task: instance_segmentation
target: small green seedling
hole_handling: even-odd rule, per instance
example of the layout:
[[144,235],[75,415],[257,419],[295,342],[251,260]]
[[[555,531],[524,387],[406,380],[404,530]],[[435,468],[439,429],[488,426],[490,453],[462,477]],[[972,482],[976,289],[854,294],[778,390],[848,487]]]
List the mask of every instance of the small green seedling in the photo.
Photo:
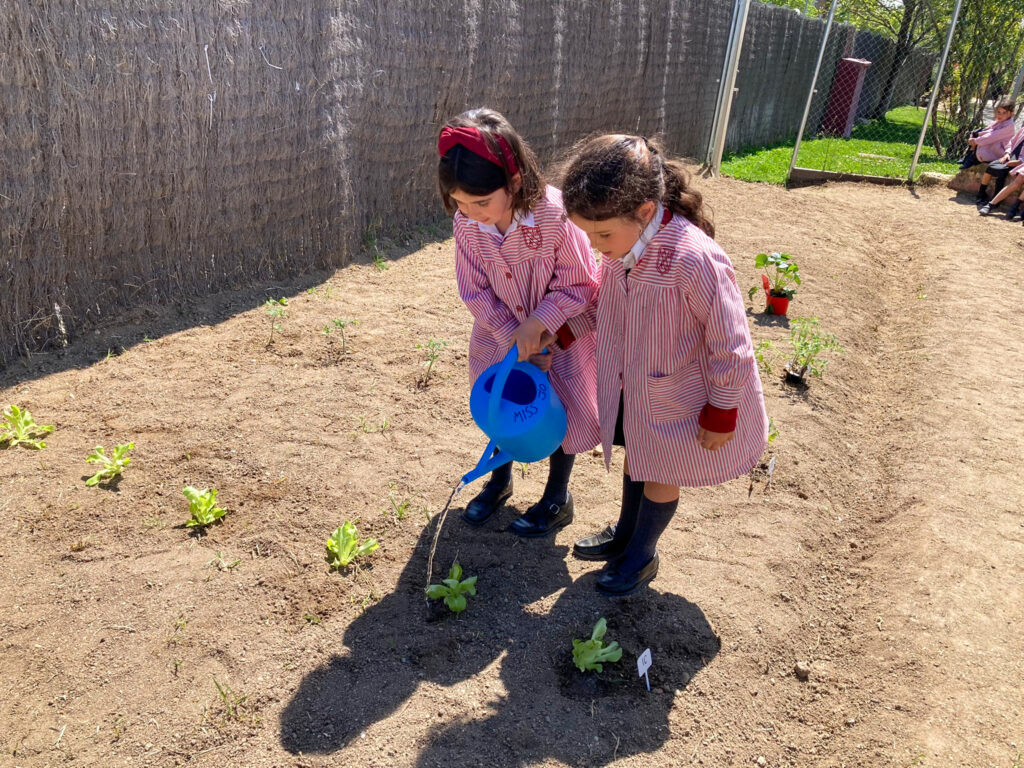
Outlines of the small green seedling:
[[86,480],[86,486],[92,487],[101,482],[106,482],[121,475],[123,471],[130,463],[131,459],[127,454],[134,449],[134,442],[126,444],[116,445],[114,449],[112,457],[106,457],[103,446],[97,446],[91,454],[86,458],[86,462],[101,464],[102,468],[93,476]]
[[[798,266],[789,254],[773,252],[758,254],[755,260],[755,266],[764,270],[764,274],[768,278],[771,295],[792,299],[796,291],[796,287],[790,288],[789,285],[798,286],[802,283]],[[750,296],[757,290],[756,286]]]
[[288,302],[286,298],[282,297],[279,299],[267,299],[264,305],[266,312],[270,319],[271,324],[270,337],[267,343],[267,347],[272,345],[275,331],[280,333],[282,330],[282,321],[288,317],[286,309]]
[[426,384],[431,374],[433,364],[440,358],[442,349],[447,346],[447,340],[439,340],[431,339],[424,344],[418,344],[415,348],[424,350],[426,357],[422,364],[425,368],[422,382]]
[[582,673],[593,669],[602,673],[604,663],[617,662],[622,658],[622,649],[615,640],[606,646],[603,641],[607,626],[606,620],[602,617],[597,622],[592,632],[591,638],[585,641],[573,638],[573,661]]
[[839,353],[843,351],[834,335],[821,333],[818,318],[797,318],[792,321],[790,337],[794,352],[793,358],[788,367],[789,373],[804,380],[808,374],[820,378],[828,362],[820,356],[828,349]]
[[335,327],[340,331],[342,340],[342,353],[347,352],[347,337],[345,332],[345,328],[350,325],[359,325],[359,321],[354,319],[336,319],[332,321],[332,325],[325,326],[321,331],[322,334],[329,337]]
[[443,579],[441,584],[430,585],[426,590],[427,599],[435,600],[443,598],[446,605],[451,612],[458,614],[465,610],[467,606],[466,594],[476,596],[476,587],[477,577],[475,576],[462,580],[462,566],[456,561],[451,567],[447,578]]
[[343,525],[337,528],[326,543],[328,553],[327,558],[330,567],[335,568],[346,567],[352,563],[355,558],[368,554],[376,550],[379,546],[378,542],[373,538],[366,540],[361,544],[358,543],[356,526],[352,521],[346,521]]
[[528,462],[516,462],[521,473],[521,476],[525,479],[527,469],[529,465]]
[[185,486],[182,491],[189,503],[190,519],[185,523],[186,527],[203,528],[215,522],[224,516],[227,510],[216,506],[216,500],[218,492],[216,489],[207,489],[199,490],[191,486]]
[[777,428],[775,425],[773,416],[769,420],[768,430],[767,441],[769,445],[777,438],[779,433]]
[[401,501],[397,501],[394,495],[395,486],[392,483],[389,489],[389,498],[392,509],[392,514],[396,521],[402,521],[407,515],[411,505],[410,499],[404,499]]
[[773,367],[773,358],[774,344],[769,340],[763,339],[755,346],[754,351],[759,370],[765,374],[771,374]]
[[213,677],[213,681],[219,693],[227,715],[232,719],[239,720],[240,718],[239,708],[243,705],[248,698],[248,694],[240,696],[234,693],[227,683],[222,685]]
[[54,425],[38,426],[29,411],[21,409],[17,406],[12,404],[3,410],[3,421],[0,421],[0,444],[7,442],[10,447],[22,444],[31,449],[40,450],[46,447],[46,442],[39,438],[54,431]]

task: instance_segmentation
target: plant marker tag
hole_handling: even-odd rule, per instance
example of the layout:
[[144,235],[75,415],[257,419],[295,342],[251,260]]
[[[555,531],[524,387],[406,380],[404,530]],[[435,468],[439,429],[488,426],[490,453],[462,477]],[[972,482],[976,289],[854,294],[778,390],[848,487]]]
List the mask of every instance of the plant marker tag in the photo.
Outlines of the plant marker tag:
[[771,478],[773,473],[776,459],[773,455],[769,462],[767,472],[769,478]]
[[648,648],[640,655],[637,661],[638,676],[643,676],[645,679],[647,690],[650,691],[650,686],[648,674],[647,674],[652,662],[651,650]]

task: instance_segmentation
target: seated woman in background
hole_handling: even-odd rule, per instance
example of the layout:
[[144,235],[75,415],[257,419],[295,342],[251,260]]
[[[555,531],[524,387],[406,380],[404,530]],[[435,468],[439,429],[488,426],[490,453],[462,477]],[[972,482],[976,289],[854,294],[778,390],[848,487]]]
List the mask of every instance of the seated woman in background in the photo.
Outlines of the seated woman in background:
[[961,169],[965,169],[981,163],[991,163],[1009,151],[1011,141],[1015,132],[1013,117],[1015,103],[1012,99],[1004,98],[995,105],[995,120],[985,128],[973,131],[968,142],[969,149],[960,164]]
[[[1024,126],[1016,132],[1010,143],[1011,147],[1009,151],[996,161],[989,164],[981,180],[976,202],[982,206],[981,212],[984,216],[990,212],[992,205],[998,205],[994,200],[991,206],[988,202],[988,185],[994,179],[996,183],[994,192],[995,196],[1002,190],[1007,178],[1015,167],[1020,166],[1024,157]],[[1014,204],[1014,210],[1018,206]]]

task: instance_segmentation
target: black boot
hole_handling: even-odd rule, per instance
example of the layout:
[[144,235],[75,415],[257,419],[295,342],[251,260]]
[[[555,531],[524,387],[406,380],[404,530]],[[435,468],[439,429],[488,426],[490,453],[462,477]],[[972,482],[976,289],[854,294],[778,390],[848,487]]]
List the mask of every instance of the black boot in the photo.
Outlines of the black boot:
[[511,462],[494,470],[481,492],[469,502],[462,516],[465,521],[473,525],[480,525],[484,523],[511,497],[513,489],[512,474],[512,467]]
[[657,542],[674,515],[678,506],[678,499],[668,502],[659,503],[644,497],[639,510],[636,529],[622,555],[608,562],[597,579],[596,587],[600,592],[614,596],[625,596],[648,584],[657,574],[660,562],[656,548]]
[[1012,221],[1019,217],[1019,208],[1020,202],[1019,200],[1015,200],[1010,208],[1007,212],[1006,216],[1007,220]]
[[987,192],[987,186],[982,186],[984,187],[979,187],[975,202],[977,206],[979,206],[990,201]]
[[643,495],[643,481],[633,481],[628,474],[624,474],[620,515],[617,523],[607,527],[598,534],[584,538],[576,542],[573,548],[574,557],[585,560],[608,560],[622,554],[636,527],[637,516]]

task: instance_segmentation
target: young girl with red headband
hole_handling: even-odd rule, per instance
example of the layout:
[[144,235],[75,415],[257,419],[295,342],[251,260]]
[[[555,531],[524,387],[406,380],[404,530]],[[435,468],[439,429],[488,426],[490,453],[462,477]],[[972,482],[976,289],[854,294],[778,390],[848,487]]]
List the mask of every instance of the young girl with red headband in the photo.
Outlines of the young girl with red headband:
[[581,228],[603,256],[597,320],[598,401],[605,460],[609,468],[612,445],[625,446],[622,504],[617,524],[576,543],[573,554],[583,559],[607,560],[595,586],[610,595],[627,595],[652,580],[660,567],[656,544],[678,507],[679,488],[720,484],[748,472],[760,458],[767,441],[767,418],[743,303],[730,260],[713,239],[714,229],[702,205],[701,195],[688,186],[687,174],[680,164],[667,160],[654,143],[637,136],[605,135],[578,144],[569,163],[563,187],[564,205],[571,221]]
[[[449,121],[439,135],[439,188],[446,210],[454,215],[455,265],[459,292],[474,318],[469,348],[470,384],[489,366],[502,360],[514,343],[520,357],[549,372],[551,382],[566,411],[569,426],[563,443],[550,459],[548,480],[541,499],[510,525],[511,532],[524,537],[544,536],[573,521],[573,500],[567,488],[576,453],[594,448],[598,441],[595,345],[595,308],[598,285],[596,263],[585,235],[567,220],[558,190],[544,184],[535,156],[502,115],[485,107],[466,112]],[[494,471],[480,493],[470,501],[462,517],[477,526],[491,517],[513,493],[511,463]]]

